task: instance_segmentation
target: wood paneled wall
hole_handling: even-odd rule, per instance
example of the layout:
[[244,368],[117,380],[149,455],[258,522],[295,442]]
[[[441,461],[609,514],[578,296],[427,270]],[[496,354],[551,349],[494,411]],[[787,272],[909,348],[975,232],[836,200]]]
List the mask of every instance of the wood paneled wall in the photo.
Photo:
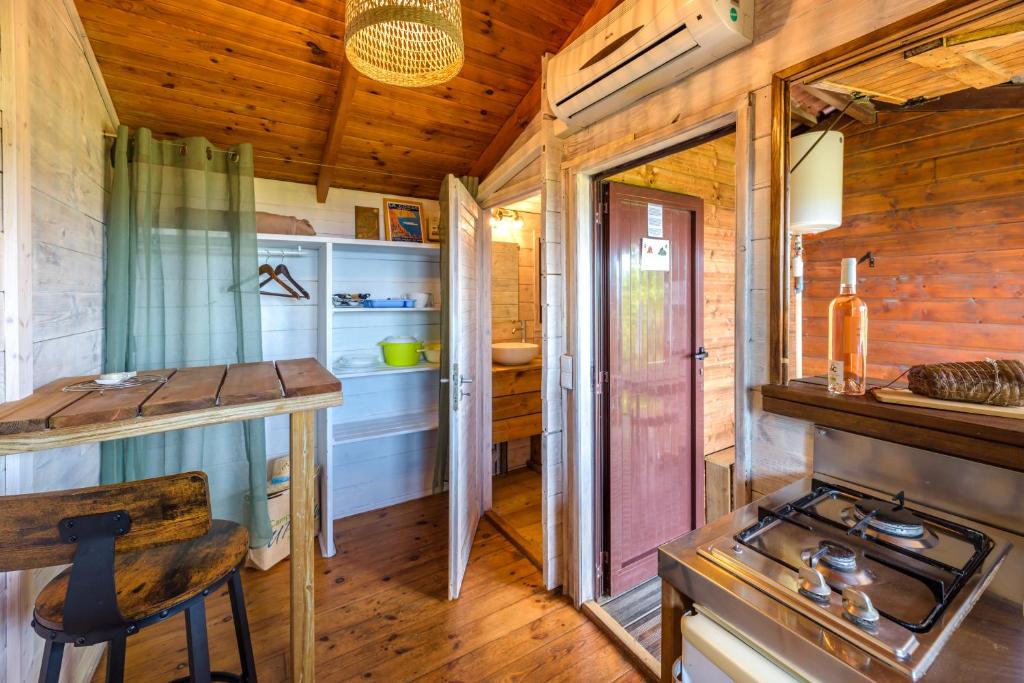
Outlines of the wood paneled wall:
[[704,200],[704,343],[710,355],[704,362],[704,456],[735,445],[735,333],[736,239],[735,134],[728,135],[615,176],[610,180],[699,197]]
[[844,221],[842,227],[805,239],[804,374],[825,373],[829,300],[837,293],[840,259],[872,252],[877,262],[874,269],[863,263],[858,270],[858,292],[869,306],[868,375],[884,379],[893,379],[913,364],[991,358],[1024,358],[1024,154],[1024,109],[927,113],[883,113],[873,128],[857,124],[846,127]]
[[[28,127],[17,131],[18,144],[29,146],[29,171],[17,180],[30,186],[32,277],[23,286],[31,288],[32,385],[37,387],[59,377],[97,373],[101,370],[103,341],[104,234],[108,196],[105,181],[107,161],[104,131],[112,131],[116,124],[106,106],[102,82],[91,68],[89,47],[82,38],[73,4],[60,0],[17,0],[25,24],[15,29],[31,36],[31,65],[28,69],[30,82],[21,104],[29,110]],[[4,603],[0,627],[5,633],[0,650],[0,680],[27,681],[37,678],[44,642],[29,628],[34,597],[59,568],[6,574],[7,589],[0,592]],[[98,446],[91,445],[10,457],[0,469],[5,481],[0,491],[12,494],[96,485],[99,478]],[[63,681],[89,681],[103,648],[95,646],[87,648],[71,648],[65,653]],[[5,50],[13,42],[2,36]]]
[[[496,342],[505,341],[521,341],[521,334],[511,332],[519,319],[525,321],[528,341],[537,342],[541,336],[538,301],[538,265],[537,242],[540,226],[540,215],[521,211],[520,216],[524,222],[523,228],[510,236],[494,236],[492,244],[492,340]],[[514,297],[512,291],[508,290],[513,272],[516,279]],[[508,249],[508,245],[517,245],[519,249]]]

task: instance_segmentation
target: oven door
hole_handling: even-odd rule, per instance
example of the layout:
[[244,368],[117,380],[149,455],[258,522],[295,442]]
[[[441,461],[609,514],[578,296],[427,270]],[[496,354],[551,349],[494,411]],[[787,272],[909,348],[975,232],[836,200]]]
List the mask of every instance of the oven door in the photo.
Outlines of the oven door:
[[769,658],[702,613],[699,607],[696,613],[682,617],[682,666],[677,671],[678,680],[684,683],[800,683],[811,680],[795,674],[792,670]]

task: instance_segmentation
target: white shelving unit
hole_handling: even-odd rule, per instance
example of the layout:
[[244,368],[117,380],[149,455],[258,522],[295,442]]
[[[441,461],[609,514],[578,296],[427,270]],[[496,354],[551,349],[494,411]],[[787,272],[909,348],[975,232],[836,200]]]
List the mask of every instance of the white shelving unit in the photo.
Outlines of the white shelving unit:
[[[440,296],[440,250],[437,244],[396,243],[325,235],[309,236],[259,235],[260,260],[283,261],[312,297],[307,301],[262,296],[264,357],[269,360],[315,355],[328,369],[347,353],[382,354],[378,342],[392,335],[412,336],[427,343],[440,340],[440,308],[338,308],[331,305],[333,292],[367,292],[378,298],[397,298],[413,292],[429,292],[436,303]],[[334,370],[343,381],[344,405],[326,411],[317,424],[317,461],[321,468],[322,552],[329,556],[335,553],[331,523],[337,518],[431,494],[436,445],[438,380],[438,366],[424,362],[410,367],[386,366],[382,359],[378,366]],[[287,419],[267,419],[268,453],[271,457],[287,452]]]

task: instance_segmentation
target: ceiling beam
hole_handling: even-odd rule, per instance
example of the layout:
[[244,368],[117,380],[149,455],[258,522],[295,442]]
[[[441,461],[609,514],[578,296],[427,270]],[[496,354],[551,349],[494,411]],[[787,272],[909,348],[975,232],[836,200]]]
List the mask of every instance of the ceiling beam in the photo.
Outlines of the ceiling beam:
[[939,112],[996,109],[1020,109],[1024,98],[1024,84],[1007,83],[980,90],[970,88],[922,101],[910,101],[903,105],[895,105],[887,103],[878,103],[876,106],[879,111],[891,111],[912,112],[916,111]]
[[877,120],[877,115],[873,105],[869,102],[851,102],[852,96],[805,84],[801,86],[813,96],[840,110],[847,106],[845,113],[856,120],[866,125],[874,125]]
[[799,105],[796,101],[792,101],[790,106],[791,112],[791,119],[794,124],[800,124],[808,126],[815,126],[818,122],[817,116],[799,106]]
[[[481,178],[492,170],[530,122],[541,110],[542,77],[538,77],[510,116],[504,123],[478,159],[470,168],[468,175]],[[594,0],[592,5],[563,43],[560,50],[566,47],[620,4],[624,0]]]
[[333,180],[334,168],[338,156],[347,118],[359,79],[359,72],[345,59],[341,65],[336,97],[330,125],[323,148],[316,186],[316,195],[318,203],[325,203]]

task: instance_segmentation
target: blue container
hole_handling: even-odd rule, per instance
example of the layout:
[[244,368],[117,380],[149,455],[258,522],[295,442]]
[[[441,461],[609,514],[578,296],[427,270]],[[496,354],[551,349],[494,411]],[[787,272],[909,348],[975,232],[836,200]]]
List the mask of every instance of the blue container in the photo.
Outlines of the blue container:
[[410,308],[414,307],[415,301],[412,299],[367,299],[362,302],[362,306],[369,308]]

